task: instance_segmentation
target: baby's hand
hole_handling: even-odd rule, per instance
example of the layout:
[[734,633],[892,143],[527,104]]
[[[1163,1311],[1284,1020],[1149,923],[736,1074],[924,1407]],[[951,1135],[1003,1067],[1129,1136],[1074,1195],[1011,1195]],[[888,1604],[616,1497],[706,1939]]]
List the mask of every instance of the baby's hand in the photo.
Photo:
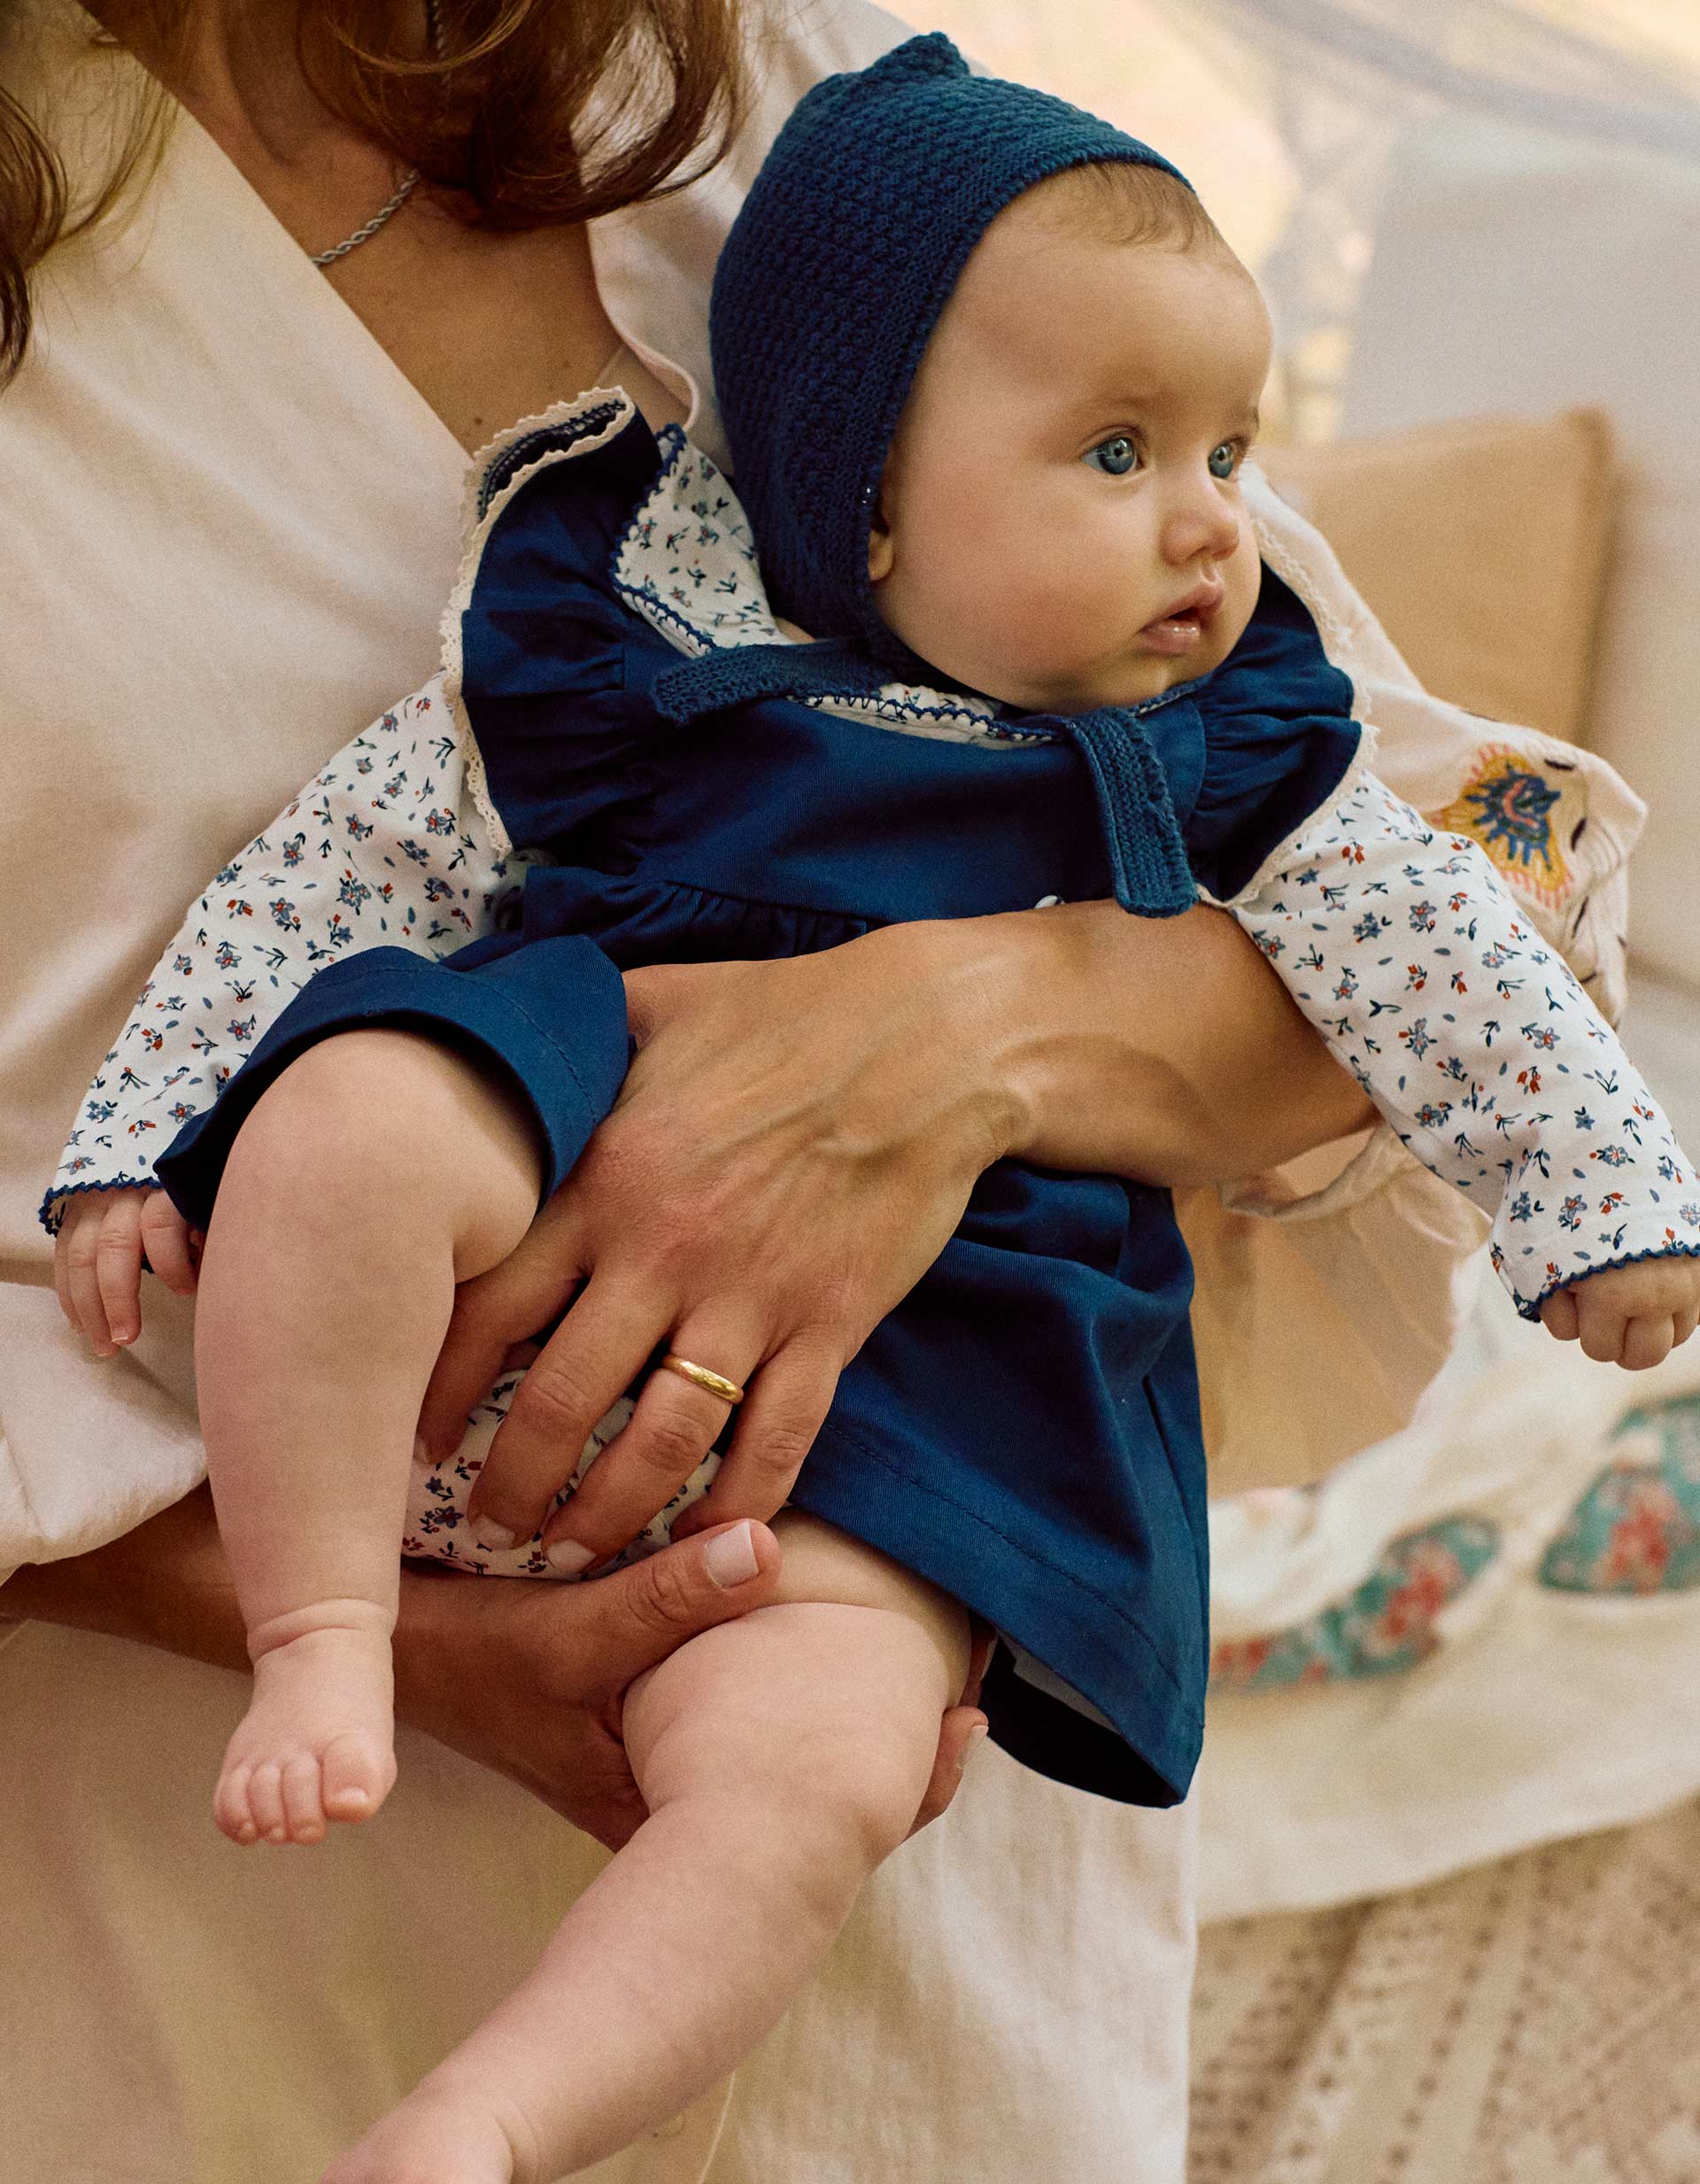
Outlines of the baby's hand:
[[139,1280],[143,1251],[153,1271],[176,1294],[191,1294],[196,1286],[201,1232],[193,1231],[164,1192],[152,1187],[127,1187],[81,1192],[69,1199],[55,1246],[55,1285],[61,1308],[73,1328],[88,1339],[98,1357],[112,1357],[119,1347],[135,1341],[140,1331]]
[[1657,1364],[1694,1333],[1700,1313],[1700,1257],[1671,1254],[1603,1269],[1550,1294],[1540,1307],[1540,1318],[1549,1332],[1561,1340],[1580,1339],[1586,1354],[1599,1362],[1618,1362],[1628,1370],[1642,1370]]

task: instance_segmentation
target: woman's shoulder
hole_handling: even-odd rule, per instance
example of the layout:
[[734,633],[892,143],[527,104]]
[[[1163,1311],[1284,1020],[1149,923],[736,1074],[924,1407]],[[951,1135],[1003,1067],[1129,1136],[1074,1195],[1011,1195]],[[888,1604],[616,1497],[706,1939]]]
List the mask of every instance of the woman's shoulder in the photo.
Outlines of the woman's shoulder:
[[869,0],[823,0],[823,4],[793,11],[783,31],[764,36],[758,57],[753,90],[741,127],[722,161],[688,188],[597,220],[590,231],[596,275],[605,306],[617,330],[642,353],[664,359],[687,380],[693,400],[688,425],[692,439],[711,459],[723,465],[727,455],[714,397],[707,334],[708,297],[719,250],[775,138],[800,99],[817,82],[836,73],[864,67],[914,34],[910,26]]

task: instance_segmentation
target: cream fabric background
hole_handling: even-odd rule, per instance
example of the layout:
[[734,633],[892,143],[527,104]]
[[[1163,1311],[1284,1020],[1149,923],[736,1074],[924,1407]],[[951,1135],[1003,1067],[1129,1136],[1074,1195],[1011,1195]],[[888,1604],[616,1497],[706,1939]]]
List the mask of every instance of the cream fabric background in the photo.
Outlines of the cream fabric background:
[[1700,168],[1649,154],[1588,148],[1534,130],[1510,130],[1460,116],[1414,134],[1395,157],[1342,397],[1342,431],[1377,434],[1489,408],[1530,415],[1582,403],[1607,414],[1623,485],[1600,621],[1592,698],[1580,737],[1653,799],[1629,919],[1629,946],[1639,962],[1700,997],[1694,845],[1700,829],[1700,768],[1695,755],[1696,631],[1700,622],[1700,442],[1672,421],[1692,416],[1700,311]]

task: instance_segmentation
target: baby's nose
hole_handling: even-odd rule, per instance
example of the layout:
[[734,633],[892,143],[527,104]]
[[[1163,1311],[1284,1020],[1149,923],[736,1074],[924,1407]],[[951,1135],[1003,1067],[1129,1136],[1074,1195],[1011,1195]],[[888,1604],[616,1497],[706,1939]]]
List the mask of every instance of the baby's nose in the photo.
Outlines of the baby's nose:
[[1167,556],[1177,564],[1193,561],[1206,554],[1212,560],[1225,559],[1236,552],[1240,537],[1240,513],[1236,503],[1221,482],[1203,469],[1176,481],[1164,526],[1163,544]]

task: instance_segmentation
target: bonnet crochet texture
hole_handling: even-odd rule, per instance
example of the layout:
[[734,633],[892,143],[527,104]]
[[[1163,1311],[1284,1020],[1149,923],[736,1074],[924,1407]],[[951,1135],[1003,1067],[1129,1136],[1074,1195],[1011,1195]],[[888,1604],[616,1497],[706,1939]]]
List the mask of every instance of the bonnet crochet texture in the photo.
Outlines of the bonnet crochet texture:
[[1141,164],[1186,180],[1148,146],[1061,99],[1022,85],[974,75],[948,38],[936,33],[908,41],[865,70],[830,77],[806,94],[774,143],[724,246],[713,285],[710,331],[716,390],[731,452],[734,483],[751,521],[763,575],[776,607],[818,637],[850,641],[905,675],[919,664],[880,620],[867,569],[867,544],[886,455],[927,343],[973,249],[998,212],[1037,182],[1071,167],[1101,163]]

